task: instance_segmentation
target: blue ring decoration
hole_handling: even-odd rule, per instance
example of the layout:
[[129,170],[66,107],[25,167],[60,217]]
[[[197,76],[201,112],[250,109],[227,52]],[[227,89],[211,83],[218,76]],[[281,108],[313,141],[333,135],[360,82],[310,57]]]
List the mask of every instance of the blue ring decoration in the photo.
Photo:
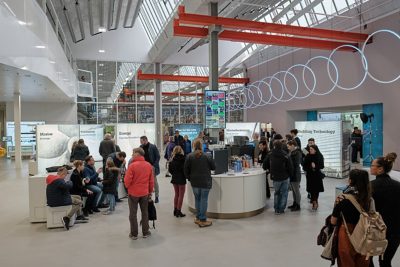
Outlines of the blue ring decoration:
[[[309,89],[307,85],[306,88],[309,92],[307,95],[303,96],[295,96],[296,99],[304,99],[311,95],[314,91],[316,87],[316,78],[314,73],[311,68],[303,64],[296,64],[292,66],[286,71],[289,72],[290,72],[290,70],[296,67],[303,67],[303,71],[305,67],[306,68],[311,72],[314,80],[314,85],[312,90]],[[285,74],[284,77],[284,85],[286,82],[286,75],[288,74]],[[305,81],[303,79],[303,81],[305,85]]]
[[[316,56],[310,59],[309,59],[305,65],[308,66],[310,62],[311,62],[316,59],[320,59],[327,60],[327,64],[332,64],[336,72],[336,82],[337,84],[339,77],[339,73],[336,64],[331,60],[327,57],[323,56]],[[332,92],[335,88],[336,87],[335,84],[326,92],[324,93],[319,93],[314,90],[313,94],[320,96],[326,95]],[[303,79],[305,86],[306,86],[308,90],[309,88],[305,80],[304,72],[305,68],[303,70]]]
[[281,89],[282,91],[281,95],[279,99],[273,94],[272,87],[271,83],[268,83],[270,86],[269,85],[271,95],[271,99],[272,101],[272,97],[277,101],[271,102],[269,100],[268,104],[275,104],[281,101],[282,98],[284,94],[284,88],[282,82],[276,77],[274,77],[275,73],[274,75],[266,77],[264,80],[266,79],[270,79],[270,82],[272,82],[273,79],[277,80],[280,85],[281,85]]
[[[399,41],[400,39],[400,35],[399,35],[395,32],[391,30],[386,29],[382,29],[374,32],[368,36],[363,45],[361,50],[364,55],[365,55],[364,53],[368,40],[374,35],[384,32],[391,34],[398,38]],[[368,76],[376,82],[385,84],[392,83],[396,81],[400,78],[400,74],[395,78],[391,80],[386,81],[380,80],[375,77],[369,72],[368,71]],[[363,63],[364,65],[364,62]]]
[[[278,72],[274,74],[274,76],[279,74],[281,73],[285,73],[284,77],[283,86],[285,91],[290,97],[291,98],[284,100],[280,100],[283,102],[288,102],[292,100],[297,94],[299,89],[298,81],[294,74],[290,73],[292,72],[284,71],[278,71]],[[285,76],[288,74],[290,74],[293,78],[295,82],[296,86],[296,89],[294,94],[291,94],[287,87],[285,83]]]
[[271,84],[266,81],[266,79],[268,79],[271,77],[269,76],[266,77],[261,80],[262,84],[263,82],[268,88],[270,93],[270,97],[269,97],[268,101],[264,101],[264,105],[266,105],[270,104],[271,101],[273,97],[276,99],[274,95],[273,96],[272,88]]
[[261,81],[257,81],[255,82],[251,85],[257,88],[258,96],[260,101],[259,102],[256,106],[259,107],[264,106],[261,104],[263,101],[262,96],[263,96],[260,88],[258,88],[260,87],[255,85],[258,84],[262,83]]
[[335,85],[337,87],[343,90],[347,90],[348,91],[356,89],[363,84],[365,80],[368,75],[368,63],[366,58],[362,51],[358,48],[352,45],[345,44],[337,47],[330,53],[329,60],[333,60],[331,59],[335,52],[341,48],[345,47],[349,47],[354,49],[360,54],[362,58],[362,62],[365,62],[365,66],[363,63],[364,72],[365,71],[364,75],[362,79],[356,86],[352,87],[348,87],[348,88],[340,86],[337,82],[335,83],[332,79],[329,68],[329,64],[327,64],[327,69],[329,78]]

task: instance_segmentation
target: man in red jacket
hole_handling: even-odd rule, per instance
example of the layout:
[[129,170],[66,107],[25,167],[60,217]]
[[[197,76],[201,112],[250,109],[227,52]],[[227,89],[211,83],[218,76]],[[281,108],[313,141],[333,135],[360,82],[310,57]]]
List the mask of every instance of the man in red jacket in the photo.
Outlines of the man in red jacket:
[[143,149],[139,147],[134,149],[132,156],[133,161],[129,165],[124,178],[124,182],[129,194],[128,201],[130,212],[129,216],[130,224],[130,232],[129,237],[135,241],[138,237],[137,209],[139,204],[141,210],[142,218],[141,222],[142,224],[142,228],[143,238],[148,238],[151,234],[149,230],[148,215],[148,200],[152,193],[154,188],[154,174],[152,165],[146,161],[144,157],[145,153]]

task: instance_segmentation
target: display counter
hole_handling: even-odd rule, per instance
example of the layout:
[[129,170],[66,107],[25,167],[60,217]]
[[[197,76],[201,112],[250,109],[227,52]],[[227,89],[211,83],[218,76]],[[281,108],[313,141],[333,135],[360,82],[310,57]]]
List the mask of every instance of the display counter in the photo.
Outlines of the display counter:
[[[210,191],[208,201],[208,209],[207,216],[211,218],[228,219],[244,218],[254,216],[263,212],[266,204],[266,176],[265,171],[260,168],[256,168],[246,170],[240,173],[212,175],[213,181],[212,189]],[[195,207],[194,196],[189,182],[188,188],[187,200],[190,212],[195,212]]]

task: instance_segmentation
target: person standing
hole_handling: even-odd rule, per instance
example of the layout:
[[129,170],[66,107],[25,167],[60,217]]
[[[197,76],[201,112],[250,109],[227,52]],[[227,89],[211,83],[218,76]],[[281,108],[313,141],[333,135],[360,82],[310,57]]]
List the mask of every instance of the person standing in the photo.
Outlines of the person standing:
[[187,135],[185,135],[184,138],[184,155],[187,155],[191,153],[192,151],[192,144],[191,139],[190,141]]
[[362,148],[363,138],[361,132],[358,128],[359,127],[354,127],[353,133],[351,135],[351,141],[352,153],[351,157],[352,159],[352,163],[359,163],[358,159],[357,161],[358,153],[359,151],[361,160],[363,156],[362,153]]
[[141,219],[143,239],[150,236],[148,214],[148,202],[154,187],[154,168],[150,163],[145,160],[145,151],[141,147],[133,149],[132,162],[128,167],[125,177],[124,182],[128,192],[129,215],[130,227],[130,232],[129,237],[135,241],[138,237],[137,207],[139,203],[142,217]]
[[274,206],[275,214],[278,215],[283,214],[287,204],[288,191],[289,187],[289,180],[290,175],[293,171],[293,166],[290,158],[287,152],[283,148],[283,143],[279,140],[275,140],[273,143],[273,148],[270,154],[268,154],[263,163],[263,169],[269,171],[274,188]]
[[[259,163],[261,167],[263,163],[268,154],[268,146],[266,141],[260,141],[259,146],[259,152],[258,159],[258,163]],[[267,171],[266,173],[266,197],[269,199],[271,196],[270,190],[268,177],[269,173]]]
[[87,146],[85,144],[83,139],[79,139],[77,144],[73,150],[71,156],[74,160],[79,160],[84,161],[85,159],[89,154],[89,150]]
[[393,180],[389,175],[390,172],[397,157],[397,154],[392,152],[383,157],[379,157],[373,161],[370,167],[370,171],[371,175],[376,175],[376,179],[371,182],[372,188],[372,195],[375,201],[376,211],[380,213],[387,227],[386,237],[389,242],[382,259],[380,257],[379,261],[380,267],[392,267],[392,260],[400,244],[400,182]]
[[298,134],[298,130],[296,129],[292,129],[290,132],[291,135],[293,140],[295,140],[297,144],[296,146],[301,149],[301,143],[300,138],[296,135]]
[[185,158],[182,148],[179,146],[175,146],[172,155],[171,160],[169,164],[168,169],[172,176],[171,182],[173,185],[175,193],[174,200],[174,213],[173,213],[175,217],[185,217],[186,215],[181,212],[186,186],[186,180],[184,172],[184,168]]
[[175,146],[181,146],[183,149],[183,144],[184,140],[182,136],[182,134],[181,136],[178,130],[175,131],[174,140]]
[[108,134],[105,134],[104,138],[101,142],[99,148],[99,153],[102,157],[103,161],[103,171],[105,168],[106,162],[109,155],[115,152],[116,152],[114,142],[113,143],[111,134],[107,133]]
[[160,155],[157,147],[149,142],[147,137],[145,136],[141,136],[140,139],[141,146],[139,147],[143,148],[145,154],[144,155],[145,160],[151,164],[153,166],[154,170],[154,181],[155,199],[155,203],[159,203],[159,186],[158,182],[157,177],[160,173],[159,160],[160,162]]
[[[350,200],[340,195],[336,200],[336,204],[333,210],[331,218],[331,224],[339,226],[338,237],[338,252],[337,263],[338,267],[368,267],[370,263],[370,258],[356,252],[350,240],[346,231],[346,227],[344,223],[346,223],[350,233],[352,233],[360,218],[360,213]],[[371,204],[371,189],[368,172],[363,170],[355,169],[350,171],[349,178],[349,187],[343,192],[352,196],[365,211],[369,211]],[[344,216],[345,222],[342,220]],[[338,221],[342,222],[338,225]]]
[[300,166],[302,159],[302,154],[301,149],[297,146],[297,142],[294,140],[292,140],[287,143],[287,147],[289,151],[289,155],[293,164],[293,171],[290,176],[290,185],[292,190],[293,198],[293,203],[292,205],[288,207],[292,211],[298,211],[302,208],[300,207],[301,201],[300,185],[301,181],[301,173]]
[[164,158],[166,161],[166,169],[167,171],[165,177],[170,177],[171,175],[169,174],[168,167],[169,162],[170,162],[173,151],[173,150],[176,146],[175,141],[174,143],[174,138],[175,137],[171,136],[169,137],[169,141],[165,149]]
[[324,160],[323,156],[316,145],[309,145],[309,152],[304,159],[303,168],[306,173],[306,190],[310,195],[312,206],[312,210],[316,211],[318,208],[318,203],[319,193],[324,191],[323,179],[325,176],[321,171],[324,167]]
[[194,223],[201,227],[205,227],[213,225],[211,220],[207,220],[207,216],[208,198],[209,192],[212,187],[212,183],[211,170],[215,170],[215,163],[211,156],[202,152],[202,144],[200,140],[196,139],[193,143],[193,147],[194,151],[188,155],[184,164],[184,171],[185,177],[187,177],[191,184],[195,199],[196,217]]
[[126,160],[126,153],[122,151],[123,152],[115,152],[109,155],[107,159],[111,159],[114,163],[115,167],[119,168],[120,170],[120,172],[117,181],[115,185],[116,186],[115,195],[115,201],[117,202],[121,202],[123,201],[119,198],[118,191],[121,178],[121,173],[124,168],[125,168]]
[[104,175],[102,183],[103,185],[103,192],[108,200],[109,204],[109,207],[107,211],[103,212],[104,215],[108,215],[112,213],[115,209],[115,196],[117,193],[117,182],[119,178],[120,168],[116,167],[113,161],[109,158],[106,163],[106,170],[104,171]]

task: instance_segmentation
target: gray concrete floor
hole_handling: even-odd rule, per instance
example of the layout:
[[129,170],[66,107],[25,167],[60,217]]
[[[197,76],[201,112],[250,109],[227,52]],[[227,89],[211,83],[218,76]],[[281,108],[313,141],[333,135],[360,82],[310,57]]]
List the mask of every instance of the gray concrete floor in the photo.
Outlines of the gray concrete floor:
[[[303,195],[302,208],[300,212],[288,212],[280,216],[274,215],[272,199],[268,200],[265,212],[252,218],[233,220],[214,220],[213,226],[201,229],[193,223],[193,215],[189,214],[186,204],[184,210],[188,217],[178,219],[172,216],[173,189],[169,179],[164,177],[164,170],[159,177],[160,189],[160,202],[157,206],[158,220],[150,238],[133,241],[128,238],[129,228],[127,199],[117,205],[115,214],[108,216],[99,214],[91,215],[89,223],[76,225],[68,231],[61,229],[47,230],[45,223],[29,224],[28,191],[28,177],[27,162],[24,162],[22,171],[14,170],[14,165],[10,160],[0,159],[0,267],[27,266],[133,266],[289,266],[329,266],[329,262],[320,258],[322,247],[316,246],[316,237],[325,219],[332,210],[336,185],[345,183],[345,180],[325,179],[325,193],[321,194],[319,211],[312,212],[306,198],[304,178],[301,186]],[[398,252],[393,262],[395,266],[400,266],[400,256]],[[289,204],[293,201],[290,193]]]

